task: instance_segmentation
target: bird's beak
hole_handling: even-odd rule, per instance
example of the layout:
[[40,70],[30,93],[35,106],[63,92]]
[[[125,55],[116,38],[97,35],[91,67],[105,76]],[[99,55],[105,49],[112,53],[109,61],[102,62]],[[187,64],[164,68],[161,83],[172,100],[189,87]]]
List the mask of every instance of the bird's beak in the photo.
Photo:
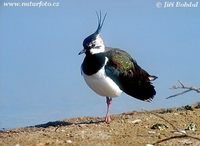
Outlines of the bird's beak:
[[78,55],[80,55],[86,52],[86,49],[84,49],[80,51]]

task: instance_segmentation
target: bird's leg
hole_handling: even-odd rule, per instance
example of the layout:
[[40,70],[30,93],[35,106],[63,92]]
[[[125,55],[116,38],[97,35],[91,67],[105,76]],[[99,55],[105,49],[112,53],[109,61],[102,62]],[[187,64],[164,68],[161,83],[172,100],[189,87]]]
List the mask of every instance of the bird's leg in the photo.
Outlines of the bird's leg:
[[107,109],[105,120],[106,123],[110,123],[111,121],[110,115],[109,114],[109,110],[111,106],[112,102],[112,98],[108,97],[106,97]]

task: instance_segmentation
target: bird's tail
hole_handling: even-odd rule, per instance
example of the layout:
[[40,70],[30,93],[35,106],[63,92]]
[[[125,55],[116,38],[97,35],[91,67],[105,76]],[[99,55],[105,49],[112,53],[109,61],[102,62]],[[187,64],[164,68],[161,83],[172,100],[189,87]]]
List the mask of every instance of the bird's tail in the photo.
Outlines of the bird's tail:
[[158,77],[153,76],[149,76],[152,78],[148,80],[150,81],[147,81],[142,81],[140,80],[136,82],[135,81],[131,81],[127,84],[123,84],[127,87],[123,87],[123,91],[127,94],[141,100],[145,101],[149,101],[153,98],[156,93],[155,89],[154,88],[154,87],[151,82],[149,82],[156,79]]

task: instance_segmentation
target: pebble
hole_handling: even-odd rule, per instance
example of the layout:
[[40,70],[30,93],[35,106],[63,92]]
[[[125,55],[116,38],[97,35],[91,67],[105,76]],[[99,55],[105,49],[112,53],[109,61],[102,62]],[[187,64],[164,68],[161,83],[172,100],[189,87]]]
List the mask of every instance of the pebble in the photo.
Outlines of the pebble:
[[149,134],[155,134],[157,132],[153,131],[148,131]]
[[69,143],[72,143],[72,140],[68,140],[65,142]]
[[174,134],[181,135],[187,134],[185,130],[181,130],[174,132]]
[[146,146],[155,146],[151,144],[150,144],[146,144]]
[[179,115],[179,113],[174,113],[175,116]]
[[135,119],[137,120],[130,121],[130,123],[135,124],[137,124],[143,120],[139,119]]

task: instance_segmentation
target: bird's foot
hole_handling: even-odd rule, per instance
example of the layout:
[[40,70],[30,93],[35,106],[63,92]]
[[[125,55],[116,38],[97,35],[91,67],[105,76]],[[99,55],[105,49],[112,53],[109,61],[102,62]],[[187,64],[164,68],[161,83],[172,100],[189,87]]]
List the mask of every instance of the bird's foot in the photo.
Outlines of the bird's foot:
[[111,117],[110,116],[106,116],[105,119],[105,121],[108,125],[111,121]]

